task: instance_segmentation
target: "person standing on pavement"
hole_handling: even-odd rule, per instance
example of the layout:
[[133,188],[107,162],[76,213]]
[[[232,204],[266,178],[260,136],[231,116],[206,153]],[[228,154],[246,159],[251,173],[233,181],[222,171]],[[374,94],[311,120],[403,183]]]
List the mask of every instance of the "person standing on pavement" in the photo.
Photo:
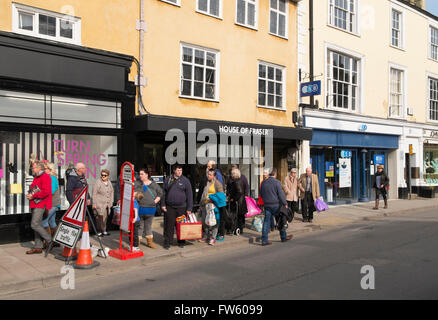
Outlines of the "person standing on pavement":
[[92,195],[93,204],[92,208],[97,214],[97,232],[99,237],[104,236],[108,236],[109,234],[106,230],[107,219],[112,206],[114,201],[114,190],[111,181],[109,181],[109,177],[110,173],[106,168],[101,171],[101,178],[96,180],[93,186]]
[[205,176],[203,176],[199,185],[199,189],[197,197],[197,203],[199,204],[201,203],[201,199],[203,192],[204,189],[207,184],[208,180],[207,178],[209,170],[212,169],[216,171],[216,178],[224,187],[224,182],[223,177],[220,171],[217,167],[216,162],[213,160],[209,160],[207,163]]
[[[176,165],[173,170],[173,174],[165,179],[163,186],[162,211],[164,212],[164,248],[168,250],[171,244],[176,226],[176,218],[181,216],[190,214],[193,206],[193,195],[191,183],[187,178],[183,176],[183,170],[181,165]],[[178,244],[180,248],[184,248],[185,240],[178,240]]]
[[[261,186],[260,190],[260,194],[263,198],[264,203],[265,215],[262,232],[262,246],[270,245],[273,243],[268,240],[268,236],[271,225],[271,216],[273,215],[278,223],[279,217],[279,213],[281,205],[285,206],[287,209],[287,204],[282,188],[280,181],[276,179],[277,175],[277,171],[274,167],[270,173],[268,179],[264,180]],[[292,234],[288,236],[284,227],[280,232],[281,241],[285,242],[292,239]]]
[[379,204],[380,196],[381,194],[384,201],[384,208],[386,209],[388,208],[387,197],[387,190],[389,187],[389,179],[387,175],[385,173],[382,165],[377,166],[377,171],[375,175],[373,187],[375,190],[375,205],[374,210],[378,210],[379,208]]
[[[30,207],[32,214],[31,227],[35,233],[35,243],[33,248],[25,253],[28,254],[41,254],[43,245],[47,251],[52,240],[50,236],[42,225],[43,216],[46,210],[50,210],[52,207],[52,195],[51,178],[48,174],[44,172],[44,164],[38,160],[32,163],[32,172],[34,179],[30,187],[29,193],[25,196],[30,202]],[[44,240],[44,244],[41,240],[42,237]]]
[[313,219],[313,213],[316,209],[314,203],[316,199],[320,197],[320,191],[318,179],[317,175],[312,173],[312,168],[307,166],[306,170],[306,174],[302,174],[298,182],[298,186],[300,190],[300,195],[302,207],[303,222],[307,222],[312,223]]
[[[86,172],[86,168],[84,163],[79,162],[75,166],[75,168],[71,171],[67,177],[66,197],[70,205],[74,202],[76,198],[80,193],[88,184],[85,176]],[[88,194],[87,206],[91,204],[90,195]]]
[[[55,235],[57,227],[56,222],[56,214],[60,209],[61,202],[60,195],[60,190],[55,167],[53,163],[46,163],[43,171],[51,177],[52,202],[52,208],[48,211],[48,215],[42,222],[43,226],[49,235],[53,237]],[[59,244],[56,243],[55,246]]]
[[139,232],[140,235],[139,240],[145,238],[147,242],[147,246],[154,249],[157,248],[153,241],[152,223],[156,212],[157,205],[160,201],[162,196],[162,190],[156,182],[149,179],[149,171],[145,168],[139,170],[139,180],[136,180],[135,185],[135,192],[141,193],[143,197],[141,201],[139,201],[139,205],[140,227]]
[[139,247],[139,237],[138,237],[140,225],[139,209],[140,209],[139,203],[143,198],[143,194],[139,192],[134,192],[134,202],[133,200],[134,215],[132,223],[133,223],[133,251],[137,252],[141,251]]
[[298,185],[297,170],[294,168],[292,168],[289,175],[286,176],[283,183],[283,189],[285,194],[289,209],[291,211],[292,215],[292,221],[294,216],[295,212],[298,212]]
[[208,242],[209,245],[214,245],[215,243],[218,232],[219,226],[221,229],[222,237],[224,232],[222,229],[224,229],[225,225],[223,214],[220,215],[220,219],[217,222],[215,226],[207,226],[205,222],[206,220],[207,210],[206,206],[213,201],[209,200],[209,196],[218,192],[224,192],[223,186],[216,178],[216,170],[210,169],[207,176],[207,184],[204,189],[202,195],[200,204],[201,206],[202,217],[203,227],[203,239],[201,239],[201,243],[203,241]]
[[244,183],[241,178],[241,173],[239,169],[236,168],[231,171],[231,177],[233,180],[231,187],[229,198],[230,204],[230,210],[236,213],[237,217],[237,227],[236,231],[239,230],[239,234],[243,233],[245,225],[245,215],[247,211],[245,196],[244,192],[245,188]]
[[[239,169],[239,165],[235,164],[233,165],[232,166],[230,172],[230,176],[227,182],[226,188],[227,194],[228,195],[229,195],[233,183],[232,172],[233,169]],[[240,176],[244,186],[244,196],[249,196],[249,184],[247,179],[245,175],[241,173]]]

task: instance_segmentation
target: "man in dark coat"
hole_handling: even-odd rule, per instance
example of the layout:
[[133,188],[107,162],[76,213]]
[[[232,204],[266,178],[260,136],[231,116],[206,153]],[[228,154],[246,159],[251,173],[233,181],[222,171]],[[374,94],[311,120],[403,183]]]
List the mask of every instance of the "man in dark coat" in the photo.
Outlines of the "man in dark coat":
[[389,187],[389,179],[383,170],[383,166],[379,165],[377,168],[377,172],[376,172],[374,180],[373,187],[375,190],[375,205],[374,210],[378,210],[379,208],[379,200],[381,194],[384,201],[385,206],[383,207],[386,209],[388,208],[387,197],[387,190]]
[[[71,205],[79,194],[88,184],[85,176],[86,172],[86,168],[84,164],[80,162],[76,164],[74,169],[70,171],[69,175],[67,177],[66,196],[69,203]],[[91,205],[91,198],[89,192],[88,195],[87,205]]]

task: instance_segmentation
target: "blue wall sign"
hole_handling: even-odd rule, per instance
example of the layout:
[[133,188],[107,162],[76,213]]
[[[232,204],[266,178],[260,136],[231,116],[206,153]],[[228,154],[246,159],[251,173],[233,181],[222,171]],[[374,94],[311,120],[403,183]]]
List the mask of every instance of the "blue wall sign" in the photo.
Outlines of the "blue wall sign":
[[351,158],[352,156],[352,151],[350,150],[341,150],[340,154],[341,158]]
[[310,96],[320,95],[321,93],[321,81],[312,81],[314,82],[303,83],[301,84],[300,89],[300,95],[301,97]]
[[385,163],[385,155],[379,155],[375,154],[374,157],[374,164],[377,165],[384,165]]

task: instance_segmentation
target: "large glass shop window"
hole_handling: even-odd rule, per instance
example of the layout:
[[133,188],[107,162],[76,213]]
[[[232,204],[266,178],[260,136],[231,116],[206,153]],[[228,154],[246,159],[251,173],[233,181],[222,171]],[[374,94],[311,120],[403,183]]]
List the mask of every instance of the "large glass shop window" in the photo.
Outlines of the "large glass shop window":
[[434,146],[430,146],[424,145],[424,164],[423,173],[425,182],[429,184],[438,184],[438,145]]
[[91,195],[94,182],[100,178],[100,171],[107,168],[110,172],[110,179],[114,184],[117,179],[117,138],[113,136],[103,136],[49,133],[21,132],[7,133],[9,138],[1,138],[0,143],[0,215],[25,213],[29,212],[29,203],[25,197],[33,179],[30,166],[31,159],[46,160],[55,164],[61,192],[61,209],[68,209],[68,203],[65,195],[66,179],[66,170],[72,167],[79,162],[83,162],[86,167],[86,175]]

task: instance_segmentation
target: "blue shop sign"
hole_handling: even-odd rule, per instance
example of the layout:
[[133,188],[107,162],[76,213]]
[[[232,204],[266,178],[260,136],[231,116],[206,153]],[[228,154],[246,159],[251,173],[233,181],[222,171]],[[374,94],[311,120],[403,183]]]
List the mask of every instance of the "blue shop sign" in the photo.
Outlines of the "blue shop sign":
[[352,151],[350,150],[341,150],[340,154],[341,158],[351,158],[352,156]]
[[385,163],[385,155],[379,155],[375,154],[374,157],[374,164],[377,165],[384,165]]
[[301,97],[310,96],[320,95],[321,93],[321,81],[319,80],[320,81],[315,81],[306,83],[302,83],[300,87],[300,95]]

